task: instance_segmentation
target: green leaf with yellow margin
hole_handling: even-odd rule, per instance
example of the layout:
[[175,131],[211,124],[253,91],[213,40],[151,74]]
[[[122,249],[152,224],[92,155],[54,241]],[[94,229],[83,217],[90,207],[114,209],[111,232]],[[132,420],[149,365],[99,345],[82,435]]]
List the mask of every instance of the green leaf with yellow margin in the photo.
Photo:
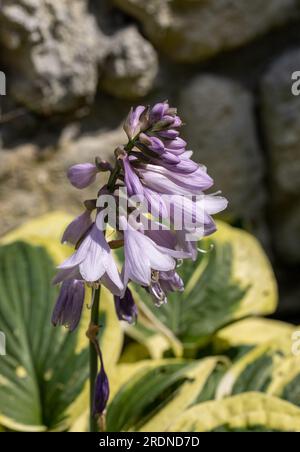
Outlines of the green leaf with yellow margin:
[[300,356],[291,356],[284,359],[282,363],[278,366],[272,376],[272,380],[267,390],[268,394],[274,395],[290,402],[300,407]]
[[185,361],[173,359],[168,360],[146,361],[134,364],[120,365],[116,368],[116,379],[112,381],[113,395],[107,414],[107,425],[108,431],[165,431],[176,416],[180,415],[182,411],[197,401],[207,382],[216,368],[220,365],[229,367],[229,359],[221,357],[212,357],[197,361]]
[[240,357],[224,375],[219,384],[216,393],[216,398],[219,399],[243,392],[252,391],[258,391],[265,392],[271,383],[274,373],[284,360],[287,357],[291,355],[291,343],[290,334],[285,332],[284,334],[251,349]]
[[224,431],[259,431],[300,432],[300,409],[294,405],[290,403],[269,395],[253,392],[249,392],[222,400],[212,401],[197,405],[187,410],[179,416],[169,428],[169,432],[201,432]]
[[175,394],[173,398],[147,422],[142,427],[139,431],[144,432],[149,432],[166,431],[173,422],[173,420],[189,407],[194,404],[205,385],[205,384],[219,363],[229,364],[225,358],[217,357],[209,357],[198,362],[195,366],[187,369],[186,374],[187,380],[181,386]]
[[170,400],[178,389],[188,378],[188,370],[196,364],[185,361],[176,359],[171,359],[152,364],[150,360],[148,365],[142,367],[138,372],[131,376],[115,395],[108,408],[107,415],[107,430],[115,432],[120,431],[136,431],[144,424]]
[[275,320],[253,317],[255,318],[247,318],[236,322],[218,331],[213,338],[212,342],[215,353],[222,353],[227,350],[233,348],[245,346],[250,346],[248,347],[259,345],[283,335],[284,334],[292,334],[294,327],[287,323]]

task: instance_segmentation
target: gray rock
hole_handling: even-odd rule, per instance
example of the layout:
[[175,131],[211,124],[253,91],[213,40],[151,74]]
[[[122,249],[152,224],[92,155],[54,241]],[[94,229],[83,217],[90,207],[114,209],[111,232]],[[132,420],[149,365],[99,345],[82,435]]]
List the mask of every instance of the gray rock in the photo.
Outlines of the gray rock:
[[110,131],[80,135],[76,134],[76,125],[64,131],[55,147],[50,145],[41,152],[38,144],[33,142],[7,150],[0,150],[0,215],[2,219],[0,223],[0,235],[25,222],[29,219],[54,210],[60,210],[72,213],[79,213],[83,208],[82,202],[86,199],[92,199],[98,191],[107,181],[107,173],[100,174],[95,183],[86,190],[78,190],[72,186],[67,179],[66,174],[67,170],[71,165],[83,162],[93,162],[96,156],[106,160],[113,159],[115,148],[124,142],[125,134],[121,127]]
[[112,39],[107,57],[102,70],[101,86],[108,93],[120,98],[129,99],[134,99],[145,96],[151,91],[158,72],[158,58],[155,50],[151,44],[143,38],[135,26],[131,26],[118,32]]
[[103,36],[103,51],[99,45],[99,32],[92,16],[88,13],[86,0],[2,0],[0,15],[0,41],[4,47],[4,56],[11,66],[14,76],[9,85],[9,90],[16,99],[38,113],[49,114],[71,110],[93,99],[97,85],[97,63],[103,52],[107,42]]
[[284,23],[294,16],[298,6],[296,0],[180,0],[114,0],[119,7],[142,22],[145,33],[155,45],[161,49],[173,59],[182,62],[191,62],[206,59],[222,51],[231,49],[241,46],[274,27]]
[[277,250],[286,261],[293,262],[300,262],[300,254],[299,240],[300,232],[300,97],[292,94],[292,76],[293,72],[300,69],[300,49],[285,54],[272,65],[262,81],[262,114],[269,159],[270,179],[272,194],[271,204],[272,210],[272,226]]
[[220,189],[229,201],[228,213],[233,217],[250,221],[257,221],[260,217],[265,198],[265,192],[262,179],[264,171],[260,150],[256,134],[253,116],[253,103],[251,95],[243,88],[236,83],[223,78],[207,75],[202,75],[193,80],[182,93],[179,104],[179,111],[187,125],[183,129],[190,148],[194,150],[194,158],[208,167],[208,172],[214,177],[216,190]]

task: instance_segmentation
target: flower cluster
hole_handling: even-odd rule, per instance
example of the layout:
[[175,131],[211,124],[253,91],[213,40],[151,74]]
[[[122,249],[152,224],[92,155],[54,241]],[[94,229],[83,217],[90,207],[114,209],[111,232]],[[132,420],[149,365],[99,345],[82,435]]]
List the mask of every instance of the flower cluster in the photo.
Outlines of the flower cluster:
[[[53,325],[62,324],[74,330],[79,322],[83,306],[85,293],[85,284],[95,289],[103,284],[114,295],[116,312],[119,319],[134,323],[137,316],[137,308],[128,285],[131,281],[145,288],[158,306],[167,302],[167,295],[171,292],[184,290],[184,284],[176,270],[179,261],[183,259],[196,259],[198,250],[198,241],[217,230],[212,215],[226,208],[227,200],[217,194],[204,195],[204,191],[212,187],[213,181],[204,167],[191,160],[192,152],[187,150],[187,144],[180,136],[180,129],[182,122],[175,108],[171,108],[167,101],[150,107],[139,106],[131,110],[124,125],[128,140],[127,144],[115,150],[115,167],[97,158],[95,164],[86,163],[71,167],[68,173],[69,180],[75,187],[82,189],[94,182],[98,173],[107,171],[109,175],[107,184],[99,190],[97,199],[85,201],[85,211],[67,227],[62,240],[75,246],[75,253],[61,265],[54,283],[61,283],[61,291],[53,315]],[[116,224],[110,225],[116,230],[117,238],[111,242],[107,241],[105,232],[108,225],[107,211],[99,203],[100,196],[112,196],[118,214]],[[108,384],[101,355],[101,371],[97,380],[94,412],[99,414],[104,410],[108,397]],[[131,203],[127,211],[121,205],[120,199],[125,188],[128,196],[143,199],[147,207],[142,212],[138,211],[137,204]],[[117,246],[124,246],[124,265],[120,274],[111,250]],[[176,227],[178,217],[181,221],[180,228]]]

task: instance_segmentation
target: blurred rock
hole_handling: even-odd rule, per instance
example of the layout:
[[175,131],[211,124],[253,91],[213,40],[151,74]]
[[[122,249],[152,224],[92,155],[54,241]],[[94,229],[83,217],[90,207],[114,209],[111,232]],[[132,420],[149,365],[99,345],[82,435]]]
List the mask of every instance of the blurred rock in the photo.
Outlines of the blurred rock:
[[292,85],[292,73],[300,68],[300,49],[286,53],[274,63],[265,76],[262,83],[262,113],[269,158],[271,187],[272,193],[272,225],[276,247],[281,256],[289,262],[300,262],[300,248],[299,244],[300,230],[300,96],[294,96],[291,91]]
[[191,62],[203,60],[223,51],[238,47],[250,41],[259,35],[267,32],[273,27],[286,23],[290,18],[294,17],[298,7],[296,0],[215,0],[114,0],[119,7],[142,22],[145,33],[155,45],[175,60],[181,62]]
[[135,99],[146,96],[151,90],[158,73],[158,58],[155,50],[151,44],[143,38],[135,26],[130,26],[118,32],[112,39],[107,58],[103,65],[101,85],[106,92],[120,98],[129,99]]
[[93,162],[96,156],[106,159],[113,158],[113,150],[124,141],[124,131],[120,128],[110,131],[77,136],[74,128],[69,128],[62,134],[58,143],[53,147],[41,150],[36,143],[32,143],[20,146],[10,151],[4,150],[0,151],[0,235],[34,217],[47,212],[59,209],[75,214],[81,211],[83,199],[95,198],[95,194],[104,183],[105,174],[98,177],[96,182],[89,188],[81,191],[71,186],[66,177],[66,170],[73,164],[85,162]]
[[53,0],[49,1],[29,0],[2,0],[0,15],[0,40],[4,48],[4,56],[13,70],[14,77],[10,82],[10,91],[15,99],[26,105],[30,109],[43,114],[49,114],[71,110],[76,108],[82,104],[93,100],[97,85],[97,63],[100,58],[105,56],[106,40],[103,36],[100,42],[99,32],[93,18],[87,11],[87,0]]
[[204,75],[194,79],[182,93],[179,105],[179,111],[187,125],[183,129],[190,148],[194,150],[194,157],[208,167],[209,172],[214,178],[216,182],[215,189],[222,191],[229,201],[228,211],[234,218],[249,221],[259,218],[265,199],[265,190],[263,184],[264,166],[256,134],[253,116],[253,103],[251,95],[237,83],[216,76]]

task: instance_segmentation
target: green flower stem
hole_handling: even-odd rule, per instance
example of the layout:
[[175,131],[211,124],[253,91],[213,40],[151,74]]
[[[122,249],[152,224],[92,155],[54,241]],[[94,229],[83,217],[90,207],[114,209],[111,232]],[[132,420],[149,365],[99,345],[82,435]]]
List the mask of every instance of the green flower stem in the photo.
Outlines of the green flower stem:
[[[90,341],[90,432],[99,432],[99,424],[97,418],[93,414],[93,408],[95,392],[95,384],[98,372],[98,354],[99,346],[96,334],[99,328],[99,311],[100,303],[101,285],[98,289],[94,289],[92,297],[91,320],[89,329],[87,335]],[[122,167],[120,163],[117,159],[116,162],[115,167],[112,172],[107,185],[110,192],[113,192],[116,183],[120,175]],[[124,150],[129,153],[134,148],[136,139],[132,139],[125,147]]]
[[101,285],[98,289],[94,289],[92,297],[93,297],[92,301],[91,316],[90,331],[88,334],[90,341],[90,432],[98,432],[98,425],[97,418],[93,414],[93,407],[95,391],[95,384],[98,372],[98,356],[97,351],[95,345],[96,337],[93,338],[94,332],[98,331],[99,325],[99,313],[100,303]]
[[[115,185],[121,173],[122,168],[120,162],[117,160],[114,168],[109,179],[107,186],[109,191],[112,192],[114,191]],[[128,142],[128,143],[124,148],[124,150],[128,153],[130,153],[134,147],[136,143],[137,137],[135,137],[135,138]]]

